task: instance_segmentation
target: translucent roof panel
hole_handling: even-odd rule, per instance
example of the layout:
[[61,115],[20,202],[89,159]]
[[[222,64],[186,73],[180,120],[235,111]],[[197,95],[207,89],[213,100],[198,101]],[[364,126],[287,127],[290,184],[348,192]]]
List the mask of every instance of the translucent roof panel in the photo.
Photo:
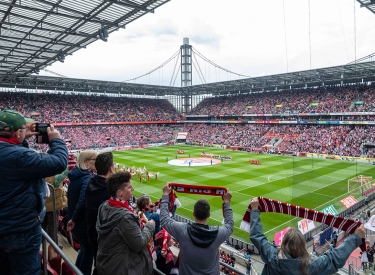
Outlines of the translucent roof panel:
[[26,76],[46,67],[72,53],[100,39],[99,30],[110,33],[124,27],[129,23],[148,13],[153,13],[155,9],[169,1],[170,0],[89,0],[0,0],[0,82],[15,75],[20,76]]

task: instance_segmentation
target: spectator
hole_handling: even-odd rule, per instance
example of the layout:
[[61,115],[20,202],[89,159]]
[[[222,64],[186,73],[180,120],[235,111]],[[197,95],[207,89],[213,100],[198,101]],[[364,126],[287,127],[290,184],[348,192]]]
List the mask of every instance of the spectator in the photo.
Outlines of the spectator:
[[210,206],[206,200],[200,199],[195,203],[193,215],[195,219],[195,223],[190,224],[174,221],[169,215],[168,207],[169,201],[169,195],[172,191],[168,184],[163,187],[163,195],[160,208],[161,226],[176,238],[180,245],[179,266],[180,274],[219,274],[219,246],[232,234],[234,226],[232,210],[230,206],[230,200],[232,196],[229,191],[223,195],[224,205],[224,225],[219,227],[207,225],[207,220],[210,216]]
[[333,247],[336,247],[337,245],[338,235],[336,231],[334,231],[332,235],[333,241]]
[[[63,180],[67,177],[68,173],[68,168],[62,173],[51,177],[47,177],[45,180],[54,187],[55,197],[55,201],[53,202],[52,194],[46,198],[46,215],[42,223],[42,227],[47,233],[51,238],[53,240],[57,243],[58,240],[56,239],[55,230],[57,230],[58,219],[59,215],[59,210],[60,210],[67,206],[67,200],[66,193],[63,187]],[[54,222],[53,215],[54,215],[53,210],[53,203],[55,203],[56,210],[55,217],[56,220]]]
[[248,249],[246,249],[246,253],[244,255],[245,260],[250,260],[251,259],[250,250]]
[[97,269],[99,275],[104,275],[108,274],[115,275],[136,274],[149,275],[153,274],[153,267],[151,254],[147,246],[153,234],[155,227],[155,222],[151,220],[144,224],[141,222],[139,217],[129,203],[132,198],[132,193],[134,189],[131,182],[131,176],[129,172],[118,172],[107,178],[107,187],[112,197],[99,207],[97,224],[98,238]]
[[1,169],[0,186],[0,258],[1,274],[24,274],[39,275],[41,265],[39,252],[42,239],[41,226],[45,212],[46,184],[44,178],[61,173],[67,167],[68,151],[64,141],[60,138],[60,134],[56,131],[53,125],[47,128],[50,150],[48,154],[40,154],[27,148],[27,143],[25,139],[37,134],[33,125],[30,129],[25,124],[31,122],[16,111],[7,110],[0,112],[0,165]]
[[251,199],[250,239],[259,251],[262,259],[265,264],[262,274],[271,274],[316,275],[333,274],[337,272],[339,268],[343,267],[347,259],[354,250],[362,243],[361,239],[365,237],[365,227],[362,225],[355,230],[355,233],[350,236],[337,248],[316,258],[312,258],[306,249],[306,244],[302,234],[297,228],[290,228],[283,238],[280,249],[274,248],[268,241],[263,233],[262,226],[260,219],[259,202],[257,198]]
[[85,216],[86,212],[86,197],[85,195],[88,182],[93,175],[91,171],[95,171],[95,163],[98,152],[91,150],[85,150],[80,153],[76,166],[70,171],[68,175],[70,182],[68,188],[68,205],[69,221],[67,227],[69,231],[71,230],[75,239],[79,241],[80,247],[76,261],[76,265],[84,275],[91,275],[93,260],[93,252],[88,240],[87,229],[87,225]]
[[96,258],[97,254],[98,246],[97,240],[98,236],[96,229],[96,225],[98,212],[99,207],[102,203],[110,198],[110,194],[106,185],[105,181],[108,177],[114,173],[115,169],[113,160],[113,156],[111,152],[100,153],[96,158],[95,165],[97,175],[91,178],[87,184],[86,193],[86,216],[87,228],[88,240],[93,252],[94,260],[94,268],[93,275],[97,275],[96,262]]
[[155,208],[155,206],[152,202],[149,196],[145,195],[143,195],[137,199],[137,206],[139,211],[142,211],[148,220],[153,220],[155,223],[154,239],[155,239],[155,235],[160,231],[160,216],[158,213],[154,212]]
[[365,252],[360,252],[361,257],[360,255],[360,257],[362,265],[363,270],[364,272],[367,268],[368,260],[368,256],[367,251],[363,251]]
[[250,259],[246,259],[245,261],[246,269],[246,275],[250,275],[251,273],[251,265],[252,267],[251,261]]
[[[173,244],[173,240],[171,235],[165,230],[163,229],[156,234],[155,239],[155,246],[157,243],[158,247],[158,248],[156,252],[157,257],[156,264],[157,269],[164,273],[166,275],[170,275],[170,273],[174,265],[174,256],[170,248]],[[165,238],[166,239],[166,243],[164,246],[163,242]]]

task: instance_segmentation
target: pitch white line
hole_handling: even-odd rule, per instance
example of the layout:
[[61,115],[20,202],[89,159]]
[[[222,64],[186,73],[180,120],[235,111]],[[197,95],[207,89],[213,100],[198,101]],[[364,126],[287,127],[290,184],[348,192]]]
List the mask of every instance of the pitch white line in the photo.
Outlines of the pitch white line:
[[319,195],[324,196],[335,198],[337,198],[333,196],[320,193],[314,192],[314,193]]

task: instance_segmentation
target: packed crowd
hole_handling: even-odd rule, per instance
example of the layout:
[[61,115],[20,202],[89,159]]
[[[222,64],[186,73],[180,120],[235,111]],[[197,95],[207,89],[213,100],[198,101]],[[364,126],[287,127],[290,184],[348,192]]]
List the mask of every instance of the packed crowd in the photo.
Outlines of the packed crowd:
[[[365,143],[375,143],[375,127],[360,125],[353,126],[343,125],[297,125],[241,124],[237,125],[231,124],[185,124],[184,131],[189,133],[187,141],[199,145],[210,146],[217,144],[237,147],[241,150],[256,151],[261,149],[266,152],[271,147],[273,152],[283,151],[294,152],[306,152],[358,157],[364,155],[375,157],[375,148],[366,149],[361,146]],[[98,148],[128,146],[138,146],[151,143],[162,143],[173,141],[174,132],[179,131],[180,125],[153,125],[115,125],[58,127],[62,137],[67,143],[70,150],[78,150],[90,148]],[[30,140],[30,147],[46,151],[49,147],[44,144],[36,144],[34,140]]]
[[[375,127],[359,125],[353,127],[346,125],[339,126],[325,125],[296,125],[292,126],[288,125],[250,124],[241,124],[237,125],[231,124],[212,124],[208,125],[204,124],[186,124],[184,130],[190,134],[188,138],[190,142],[209,146],[215,144],[223,144],[231,146],[237,146],[243,149],[249,149],[253,151],[263,146],[276,144],[278,139],[282,139],[279,148],[284,145],[283,150],[293,152],[307,152],[327,154],[332,154],[344,156],[357,156],[367,153],[362,147],[362,143],[375,142]],[[369,149],[368,154],[370,157],[374,155],[374,149]]]
[[254,114],[302,113],[324,113],[347,112],[371,112],[375,111],[375,92],[374,94],[375,85],[368,86],[366,85],[349,85],[341,87],[332,86],[304,89],[289,91],[256,93],[241,95],[242,94],[227,96],[223,96],[208,98],[199,103],[189,114],[194,115],[231,115]]
[[[161,143],[171,141],[174,128],[166,125],[152,124],[145,124],[141,125],[112,125],[90,126],[81,126],[59,127],[58,128],[61,133],[62,138],[67,141],[70,150],[77,150],[91,148],[99,148],[123,146],[138,146],[142,144],[155,143]],[[46,146],[42,144],[36,144],[35,141],[30,143],[31,148],[35,148],[44,149]]]
[[114,122],[137,121],[152,121],[177,120],[181,117],[173,106],[168,100],[162,99],[136,98],[99,96],[71,95],[51,93],[37,94],[18,92],[9,92],[7,93],[0,93],[0,110],[7,109],[11,109],[19,112],[38,121],[53,123],[58,122]]

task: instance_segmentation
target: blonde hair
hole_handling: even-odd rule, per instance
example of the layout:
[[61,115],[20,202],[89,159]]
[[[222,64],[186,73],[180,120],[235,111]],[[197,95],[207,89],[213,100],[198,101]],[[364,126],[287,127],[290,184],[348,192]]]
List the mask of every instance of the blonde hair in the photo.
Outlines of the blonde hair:
[[88,169],[85,163],[86,160],[93,159],[97,157],[99,153],[93,150],[83,150],[79,155],[76,165],[79,168],[83,170],[87,170]]
[[307,266],[311,264],[311,258],[306,248],[306,243],[304,238],[302,234],[298,229],[294,228],[290,228],[284,236],[282,240],[281,249],[284,252],[288,253],[293,259],[300,258],[301,260],[301,270],[302,274],[307,275],[308,275],[307,268]]

